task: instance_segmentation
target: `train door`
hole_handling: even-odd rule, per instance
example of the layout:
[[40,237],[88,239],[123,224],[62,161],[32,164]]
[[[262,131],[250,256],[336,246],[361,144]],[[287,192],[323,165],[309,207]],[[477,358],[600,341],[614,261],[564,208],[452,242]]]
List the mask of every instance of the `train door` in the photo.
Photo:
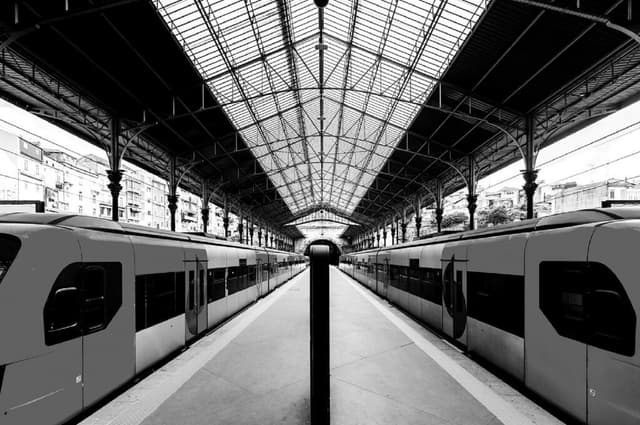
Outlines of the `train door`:
[[[35,261],[25,264],[23,279],[42,284],[46,282],[49,288],[43,312],[41,304],[19,305],[15,303],[5,303],[6,308],[14,312],[16,319],[27,313],[21,320],[44,320],[44,333],[47,350],[41,355],[8,365],[5,370],[3,394],[0,398],[0,408],[3,412],[2,423],[18,424],[63,422],[82,409],[83,390],[82,385],[82,342],[80,324],[79,288],[72,277],[74,268],[60,266],[80,263],[81,257],[76,235],[65,230],[43,228],[44,230],[27,235],[32,241],[22,246],[21,253],[28,259],[46,258],[48,261]],[[3,350],[9,349],[18,345],[6,340],[3,344]],[[49,249],[54,239],[57,249]],[[0,251],[4,251],[8,246],[2,245]]]
[[263,295],[262,292],[262,261],[259,257],[257,258],[256,259],[256,263],[255,268],[256,272],[255,277],[256,275],[256,280],[255,285],[256,283],[257,297],[259,298]]
[[390,272],[390,268],[389,263],[390,261],[388,257],[384,257],[382,266],[383,268],[383,279],[381,283],[381,290],[380,294],[383,298],[388,299],[389,276]]
[[198,334],[204,332],[207,328],[208,309],[207,298],[207,260],[206,257],[203,259],[196,259],[197,283],[198,287],[197,294],[197,330]]
[[206,283],[207,273],[206,274],[207,264],[206,257],[202,258],[194,253],[187,252],[187,255],[191,254],[191,257],[185,262],[186,276],[187,281],[185,317],[186,315],[186,338],[188,342],[207,328],[207,297],[206,293],[207,287]]
[[525,251],[525,382],[528,387],[552,401],[581,422],[586,422],[586,410],[587,396],[586,392],[587,346],[581,339],[586,323],[584,291],[588,281],[581,271],[587,259],[587,251],[593,230],[591,226],[538,232],[529,236]]
[[197,335],[197,307],[196,290],[197,286],[196,281],[196,261],[187,261],[185,264],[186,286],[185,296],[186,300],[185,312],[186,328],[186,340],[189,341]]
[[81,284],[80,297],[82,308],[84,335],[82,339],[83,365],[83,403],[85,407],[92,405],[104,396],[123,384],[133,376],[135,369],[135,355],[134,278],[133,247],[128,237],[111,233],[91,232],[90,236],[79,238],[83,261],[78,277]]
[[640,297],[637,282],[637,250],[633,248],[637,243],[637,235],[622,223],[614,223],[597,228],[590,242],[588,255],[591,286],[588,297],[590,332],[591,337],[587,349],[587,423],[592,424],[610,423],[620,425],[636,424],[640,422],[640,385],[640,356],[637,338],[638,310],[633,307],[639,305]]
[[443,310],[442,317],[443,331],[448,335],[464,345],[467,346],[467,334],[466,329],[467,313],[466,298],[467,256],[466,247],[457,244],[450,246],[445,246],[442,257]]

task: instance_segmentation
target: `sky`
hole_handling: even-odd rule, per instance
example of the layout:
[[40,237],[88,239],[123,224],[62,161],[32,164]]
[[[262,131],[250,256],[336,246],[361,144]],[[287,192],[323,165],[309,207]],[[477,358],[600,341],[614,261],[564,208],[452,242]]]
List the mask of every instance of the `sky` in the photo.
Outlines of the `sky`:
[[[601,181],[611,178],[640,177],[640,169],[637,164],[640,159],[640,143],[636,143],[640,135],[640,102],[637,102],[567,137],[540,151],[537,160],[536,167],[540,170],[538,174],[538,182],[544,181],[547,185],[574,181],[579,184],[584,184]],[[486,190],[498,190],[506,185],[520,187],[525,183],[520,171],[524,169],[524,162],[521,160],[491,175],[479,180],[479,186]]]

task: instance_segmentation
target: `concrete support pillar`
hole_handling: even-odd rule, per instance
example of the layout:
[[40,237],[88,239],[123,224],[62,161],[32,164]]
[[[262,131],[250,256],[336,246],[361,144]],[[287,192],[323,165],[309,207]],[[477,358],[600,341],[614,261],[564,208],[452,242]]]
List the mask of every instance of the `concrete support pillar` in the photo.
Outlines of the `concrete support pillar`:
[[262,245],[262,227],[260,226],[258,226],[258,246],[261,247]]
[[401,223],[402,241],[402,243],[406,242],[406,236],[407,222],[403,220]]
[[386,247],[387,245],[387,235],[386,224],[382,234],[383,236],[383,247]]
[[380,248],[380,235],[379,231],[376,231],[377,247]]
[[251,225],[249,229],[250,241],[250,245],[254,246],[254,227],[255,223],[253,217],[252,217],[251,221]]
[[168,201],[168,206],[170,213],[170,227],[171,231],[175,231],[176,226],[175,223],[175,217],[177,206],[178,196],[176,192],[177,191],[176,168],[176,161],[175,157],[171,157],[170,162],[169,190],[169,193],[167,197]]
[[534,147],[535,125],[535,121],[533,115],[528,115],[526,119],[526,135],[525,170],[522,170],[523,176],[525,183],[523,187],[526,198],[527,218],[529,219],[534,217],[534,204],[533,200],[535,192],[538,186],[536,182],[538,170],[535,169],[535,154]]
[[244,243],[243,232],[244,228],[243,223],[243,217],[240,215],[237,227],[237,230],[239,234],[239,241],[241,244]]
[[120,147],[119,143],[120,129],[120,123],[119,118],[114,116],[111,120],[111,141],[110,164],[111,168],[106,171],[109,182],[107,186],[111,192],[112,200],[112,220],[117,222],[119,219],[119,194],[122,188],[120,182],[124,171],[120,169]]
[[208,228],[209,214],[208,196],[209,198],[208,189],[208,185],[206,180],[203,180],[202,185],[202,206],[201,210],[203,227],[203,233],[207,233]]

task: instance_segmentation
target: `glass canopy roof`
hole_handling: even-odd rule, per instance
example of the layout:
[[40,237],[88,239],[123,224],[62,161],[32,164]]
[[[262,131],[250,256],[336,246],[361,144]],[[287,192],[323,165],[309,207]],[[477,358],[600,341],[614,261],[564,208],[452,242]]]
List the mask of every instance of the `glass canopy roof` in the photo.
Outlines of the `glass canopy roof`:
[[[414,118],[485,9],[487,0],[368,1],[350,0],[330,0],[324,11],[324,81],[319,81],[319,13],[312,0],[154,0],[155,5],[229,117],[266,172],[293,214],[327,204],[347,215],[351,214]],[[323,86],[324,124],[323,144],[320,135],[320,82]]]

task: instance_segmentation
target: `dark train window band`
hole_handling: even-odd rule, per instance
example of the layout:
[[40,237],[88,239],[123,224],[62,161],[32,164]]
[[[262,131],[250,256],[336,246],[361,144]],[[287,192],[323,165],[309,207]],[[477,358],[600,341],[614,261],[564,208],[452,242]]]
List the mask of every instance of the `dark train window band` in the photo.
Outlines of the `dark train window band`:
[[562,336],[609,351],[628,356],[635,355],[636,314],[624,288],[614,273],[606,265],[595,262],[566,262],[546,261],[540,263],[540,308],[557,332]]
[[524,337],[524,276],[478,272],[467,272],[467,312],[469,316],[495,327],[518,336]]
[[106,328],[122,305],[122,265],[118,262],[92,262],[90,263],[73,263],[64,268],[57,278],[50,292],[44,307],[43,313],[45,345],[54,345],[84,335],[94,333]]
[[394,287],[424,299],[440,305],[442,304],[442,289],[441,270],[434,268],[420,268],[417,264],[417,260],[410,260],[416,262],[407,267],[392,265],[389,266],[389,284]]
[[136,276],[136,331],[142,330],[177,316],[183,314],[185,310],[185,276],[184,272],[168,272],[166,273],[161,273],[141,275]]
[[208,303],[210,303],[225,297],[225,283],[226,268],[216,268],[214,269],[208,269],[207,274],[207,291]]

